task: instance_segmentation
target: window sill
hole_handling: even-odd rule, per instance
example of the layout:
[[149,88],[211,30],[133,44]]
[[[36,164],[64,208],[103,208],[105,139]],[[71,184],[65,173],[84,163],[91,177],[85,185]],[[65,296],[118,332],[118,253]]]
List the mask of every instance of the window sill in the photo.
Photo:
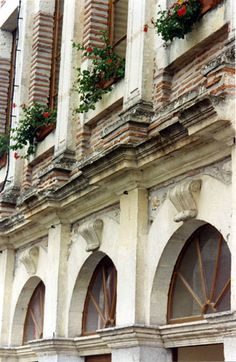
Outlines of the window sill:
[[163,48],[163,40],[157,51],[164,55],[159,57],[158,68],[165,68],[176,61],[176,60],[190,51],[194,48],[199,44],[211,36],[218,31],[219,31],[227,24],[227,20],[225,18],[225,9],[224,2],[205,14],[201,20],[197,23],[192,31],[186,35],[184,39],[179,39],[177,38],[172,41],[172,43],[165,48]]
[[[55,127],[53,124],[53,128],[54,129],[50,130],[50,133],[43,136],[42,137],[40,132],[40,134],[41,138],[38,138],[38,142],[39,142],[37,145],[35,154],[30,156],[29,161],[29,162],[34,164],[38,158],[39,157],[43,155],[45,153],[50,151],[48,150],[52,150],[55,144]],[[45,133],[47,129],[48,132],[48,130],[46,126],[45,130],[42,130],[42,136],[44,131]]]
[[122,104],[124,92],[124,79],[122,79],[114,85],[112,90],[111,92],[104,95],[101,101],[96,104],[96,108],[95,110],[91,110],[84,114],[83,118],[84,124],[89,125],[93,124],[94,123],[99,119],[104,116],[108,114],[113,107]]

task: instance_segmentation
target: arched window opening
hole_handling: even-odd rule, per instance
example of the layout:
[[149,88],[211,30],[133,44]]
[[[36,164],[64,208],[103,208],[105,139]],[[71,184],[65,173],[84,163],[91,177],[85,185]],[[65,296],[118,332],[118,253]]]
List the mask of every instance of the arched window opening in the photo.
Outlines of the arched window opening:
[[40,282],[34,291],[34,292],[30,300],[28,307],[24,326],[24,329],[23,344],[26,344],[28,341],[42,338],[43,336],[43,330],[44,310],[45,288],[43,282]]
[[116,320],[116,293],[117,275],[115,267],[111,260],[107,256],[101,260],[101,261],[96,268],[90,283],[86,297],[84,310],[83,315],[83,325],[82,330],[83,334],[91,334],[95,333],[97,329],[101,329],[109,327],[115,326]]
[[191,237],[184,248],[176,264],[173,275],[169,292],[168,313],[168,322],[173,323],[202,319],[204,314],[208,314],[225,311],[230,309],[230,290],[231,256],[227,244],[220,233],[212,226],[208,224],[198,229]]

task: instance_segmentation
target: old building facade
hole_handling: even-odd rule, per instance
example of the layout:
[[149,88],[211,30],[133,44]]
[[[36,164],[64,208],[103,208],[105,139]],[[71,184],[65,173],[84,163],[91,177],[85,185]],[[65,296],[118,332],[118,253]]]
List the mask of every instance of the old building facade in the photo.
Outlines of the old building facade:
[[[56,125],[41,129],[34,153],[25,159],[25,147],[17,152],[13,150],[2,152],[0,160],[0,361],[5,362],[103,362],[236,361],[236,181],[234,97],[234,34],[235,0],[202,1],[202,17],[183,39],[175,39],[167,46],[156,32],[151,19],[156,17],[159,7],[165,8],[172,2],[164,0],[6,0],[0,2],[0,132],[2,136],[17,126],[22,116],[22,104],[30,105],[36,102],[57,110]],[[86,68],[89,64],[72,45],[73,41],[89,47],[99,46],[100,30],[108,31],[112,43],[125,57],[125,78],[113,84],[111,92],[104,95],[93,110],[79,114],[74,112],[80,98],[73,88],[78,67]]]

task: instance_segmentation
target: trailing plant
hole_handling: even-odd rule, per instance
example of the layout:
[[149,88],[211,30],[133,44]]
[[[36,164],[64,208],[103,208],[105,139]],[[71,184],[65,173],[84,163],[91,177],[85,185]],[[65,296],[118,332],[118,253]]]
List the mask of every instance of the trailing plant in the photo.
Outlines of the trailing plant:
[[43,127],[55,124],[56,120],[56,110],[52,110],[47,106],[42,105],[38,103],[34,103],[29,106],[23,105],[21,106],[22,110],[22,115],[20,119],[19,123],[16,128],[12,128],[11,131],[10,137],[13,142],[9,147],[13,150],[17,151],[22,149],[26,146],[28,146],[26,154],[26,158],[35,153],[37,143],[37,139]]
[[0,158],[5,154],[8,152],[9,148],[9,135],[7,134],[1,134],[0,137]]
[[85,47],[80,44],[73,43],[73,47],[82,52],[83,57],[87,57],[92,64],[86,69],[77,68],[77,78],[74,84],[74,90],[78,92],[80,96],[80,104],[75,110],[76,113],[84,113],[91,109],[95,109],[95,104],[102,99],[103,95],[111,91],[112,89],[112,84],[123,78],[125,73],[125,59],[114,52],[112,47],[109,43],[109,40],[106,32],[103,32],[101,38],[103,43],[103,47]]
[[158,12],[158,17],[156,21],[154,19],[153,23],[157,30],[157,34],[158,32],[166,42],[171,41],[176,37],[179,38],[184,38],[185,34],[191,32],[193,25],[200,19],[201,13],[201,0],[179,0],[173,3],[167,10],[161,11]]

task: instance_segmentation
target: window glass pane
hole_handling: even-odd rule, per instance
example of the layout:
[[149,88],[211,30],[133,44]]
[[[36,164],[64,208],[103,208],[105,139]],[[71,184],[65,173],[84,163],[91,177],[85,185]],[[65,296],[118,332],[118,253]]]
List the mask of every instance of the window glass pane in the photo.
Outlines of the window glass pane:
[[115,52],[121,56],[125,57],[126,45],[126,41],[127,23],[128,5],[128,1],[126,0],[119,0],[114,2],[114,30],[113,43],[115,46]]

